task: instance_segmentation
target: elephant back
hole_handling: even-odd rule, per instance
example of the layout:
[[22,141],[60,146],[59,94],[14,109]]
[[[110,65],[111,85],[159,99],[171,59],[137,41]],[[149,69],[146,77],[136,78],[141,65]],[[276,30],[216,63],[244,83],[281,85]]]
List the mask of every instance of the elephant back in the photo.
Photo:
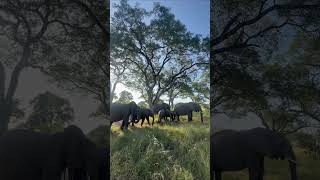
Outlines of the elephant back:
[[110,115],[111,122],[114,122],[122,120],[130,115],[136,116],[138,108],[137,104],[135,102],[131,102],[127,104],[117,103],[112,103],[111,106],[111,110]]
[[176,115],[186,115],[192,111],[192,106],[189,105],[191,104],[185,103],[177,103],[174,108],[174,111]]
[[165,103],[160,103],[162,104],[157,104],[153,105],[152,109],[153,113],[157,114],[157,112],[158,114],[161,109],[170,110],[170,106],[169,105]]

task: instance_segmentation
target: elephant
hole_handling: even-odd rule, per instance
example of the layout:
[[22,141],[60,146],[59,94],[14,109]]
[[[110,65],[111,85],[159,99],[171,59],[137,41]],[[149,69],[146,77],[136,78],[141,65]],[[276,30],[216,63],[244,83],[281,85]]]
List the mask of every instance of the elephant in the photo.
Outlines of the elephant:
[[85,164],[91,179],[96,179],[97,171],[93,171],[92,169],[96,169],[101,166],[97,160],[97,156],[92,156],[92,154],[85,154],[87,150],[94,149],[94,147],[79,128],[73,125],[65,128],[63,132],[52,134],[43,133],[20,129],[7,131],[0,138],[0,179],[13,180],[61,180],[61,177],[66,168],[70,168],[75,169],[83,167],[84,162],[89,162]]
[[158,114],[161,109],[166,109],[170,111],[170,106],[169,105],[165,103],[160,103],[162,104],[157,104],[153,105],[152,110],[154,113],[154,114]]
[[107,161],[109,154],[106,148],[95,148],[95,147],[90,145],[86,147],[91,147],[91,150],[87,149],[83,155],[87,154],[87,156],[84,156],[84,161],[81,168],[70,168],[66,169],[65,174],[66,174],[64,180],[87,180],[89,179],[104,180],[108,179],[109,175],[107,174],[109,167],[109,162]]
[[129,104],[113,103],[111,106],[111,113],[110,120],[111,118],[111,123],[110,128],[112,124],[112,123],[118,121],[123,120],[121,127],[122,131],[125,127],[125,129],[128,129],[128,127],[130,115],[132,119],[136,119],[138,107],[136,103],[132,101],[133,102],[127,103]]
[[200,112],[201,117],[201,121],[203,124],[203,115],[201,107],[199,104],[192,102],[188,102],[190,103],[180,103],[176,104],[174,108],[174,112],[178,121],[180,120],[179,117],[180,116],[184,115],[188,115],[188,120],[189,122],[192,121],[192,112]]
[[[170,106],[169,105],[165,103],[160,103],[162,104],[157,104],[153,105],[152,110],[154,114],[159,114],[160,110],[163,110],[170,111]],[[165,120],[167,120],[167,116],[165,116]]]
[[291,180],[297,180],[296,165],[296,158],[289,141],[284,137],[276,132],[268,129],[259,127],[247,130],[242,130],[238,131],[234,130],[223,130],[211,135],[211,146],[210,151],[211,157],[211,173],[212,177],[215,176],[215,180],[221,180],[221,175],[223,171],[235,171],[245,169],[249,169],[249,180],[263,180],[264,170],[264,158],[267,157],[274,159],[286,159],[288,160],[291,173]]
[[141,121],[142,119],[141,126],[143,126],[143,124],[145,120],[145,118],[150,126],[149,116],[150,117],[152,117],[152,127],[154,124],[154,115],[152,111],[150,109],[146,108],[138,108],[137,113],[137,119],[132,121],[132,125],[134,125],[134,123],[138,123],[140,119]]
[[167,109],[161,109],[159,112],[159,118],[158,122],[160,123],[162,119],[167,120],[167,117],[170,117],[171,121],[173,121],[175,117],[175,113],[174,112]]

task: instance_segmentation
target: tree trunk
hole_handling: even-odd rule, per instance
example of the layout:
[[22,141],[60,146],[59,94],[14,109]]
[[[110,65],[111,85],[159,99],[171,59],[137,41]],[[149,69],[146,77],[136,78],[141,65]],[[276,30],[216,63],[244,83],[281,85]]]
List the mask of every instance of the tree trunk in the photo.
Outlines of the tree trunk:
[[148,101],[147,102],[149,106],[149,107],[152,111],[153,107],[153,103],[152,99],[148,97]]
[[173,98],[169,98],[169,107],[170,105],[171,109],[174,109],[174,103],[173,105],[174,99]]
[[11,112],[8,104],[7,104],[3,101],[1,102],[0,103],[0,135],[1,135],[8,130],[8,125],[10,120],[10,116]]
[[115,92],[116,87],[118,83],[118,78],[113,85],[112,88],[110,95],[110,102],[112,103],[114,98]]
[[[6,96],[0,97],[1,98],[0,103],[0,134],[2,134],[6,131],[8,130],[8,126],[12,112],[12,106],[13,100],[18,84],[20,75],[23,69],[28,66],[28,61],[30,57],[31,53],[30,44],[26,43],[23,48],[23,52],[21,58],[13,70],[8,88],[6,95]],[[6,80],[2,78],[4,80],[0,80],[2,81]]]
[[147,93],[147,99],[148,97],[147,102],[148,104],[150,109],[153,110],[153,105],[154,105],[153,101],[153,97],[152,94],[153,96],[152,90],[148,90]]

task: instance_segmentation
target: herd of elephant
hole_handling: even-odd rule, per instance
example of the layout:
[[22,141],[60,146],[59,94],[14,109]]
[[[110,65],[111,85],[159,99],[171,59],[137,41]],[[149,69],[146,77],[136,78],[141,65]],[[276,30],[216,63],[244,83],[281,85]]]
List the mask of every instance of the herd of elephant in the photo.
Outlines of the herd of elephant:
[[139,107],[135,102],[131,102],[127,104],[117,103],[113,103],[111,106],[111,123],[123,120],[122,121],[121,129],[127,129],[130,122],[133,126],[141,120],[141,127],[146,119],[150,126],[150,117],[152,117],[152,121],[151,125],[155,124],[154,123],[154,115],[159,114],[158,122],[160,123],[164,120],[168,120],[169,117],[171,121],[175,120],[180,121],[180,116],[188,115],[188,122],[192,121],[192,112],[200,112],[201,118],[201,122],[203,122],[203,115],[201,107],[198,103],[191,102],[187,103],[180,103],[176,104],[173,111],[170,110],[170,106],[167,103],[155,104],[151,109]]
[[1,135],[0,140],[0,179],[3,180],[90,180],[104,180],[109,179],[109,150],[106,148],[102,148],[98,147],[86,137],[84,133],[77,127],[72,125],[64,129],[64,131],[54,134],[49,134],[20,129],[21,130],[10,130]]
[[[0,180],[62,180],[102,180],[109,179],[109,163],[110,155],[108,149],[98,147],[86,137],[84,133],[77,127],[72,125],[65,128],[63,132],[53,134],[49,134],[20,129],[21,130],[11,130],[6,132],[0,136]],[[245,169],[249,169],[249,180],[263,180],[264,172],[264,159],[267,157],[274,159],[288,160],[291,177],[291,180],[297,180],[296,157],[292,147],[288,139],[276,132],[265,128],[252,128],[254,129],[236,131],[234,130],[223,130],[212,134],[210,138],[210,165],[211,179],[221,180],[223,171],[236,171]],[[172,113],[163,113],[169,110],[163,108],[167,104],[161,104],[154,107],[153,111],[135,107],[132,109],[134,102],[129,104],[112,104],[117,116],[113,115],[114,118],[126,120],[128,126],[130,114],[133,123],[142,118],[140,112],[144,112],[149,116],[154,112],[158,112],[160,117],[178,118],[182,115],[188,115],[188,119],[192,121],[192,111],[201,111],[201,108],[195,108],[196,104],[186,103],[189,106],[177,106]]]

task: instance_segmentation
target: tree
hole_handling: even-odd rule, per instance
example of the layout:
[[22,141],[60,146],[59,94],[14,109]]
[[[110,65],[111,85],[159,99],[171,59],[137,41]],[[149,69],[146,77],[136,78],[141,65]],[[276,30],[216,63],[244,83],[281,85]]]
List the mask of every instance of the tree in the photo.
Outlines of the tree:
[[[111,87],[110,100],[112,103],[115,98],[116,100],[116,96],[115,91],[117,85],[122,82],[126,80],[126,70],[127,70],[129,65],[127,61],[120,61],[122,60],[112,58],[111,61],[110,60],[111,78]],[[112,57],[112,55],[110,56]]]
[[[161,96],[174,86],[175,82],[187,77],[191,73],[197,71],[202,64],[207,61],[205,52],[203,52],[203,39],[198,35],[194,35],[187,31],[186,27],[179,21],[175,19],[175,16],[171,13],[169,9],[156,3],[152,10],[148,11],[137,6],[131,7],[126,0],[122,0],[119,4],[115,5],[116,11],[111,21],[111,31],[112,35],[111,42],[111,49],[123,58],[130,62],[134,67],[129,69],[131,78],[126,82],[126,85],[135,89],[141,93],[151,107],[158,101]],[[150,19],[149,23],[143,19]]]
[[[0,71],[0,133],[2,133],[8,129],[8,125],[14,109],[15,98],[14,97],[19,80],[20,75],[23,70],[30,66],[31,60],[36,49],[41,43],[42,38],[51,24],[57,9],[57,7],[54,2],[45,0],[36,2],[24,1],[25,2],[4,0],[0,4],[0,11],[1,15],[0,18],[1,40],[7,42],[6,52],[1,52]],[[11,75],[8,83],[6,83],[7,77],[6,68],[12,68]]]
[[28,118],[26,122],[21,125],[25,128],[46,132],[51,132],[62,131],[66,124],[68,124],[74,120],[74,111],[69,102],[69,101],[54,94],[50,92],[45,92],[38,95],[29,102],[32,107],[32,111]]
[[121,103],[129,103],[133,100],[133,96],[132,93],[129,92],[124,90],[125,91],[120,92],[118,101],[116,102]]
[[109,56],[109,23],[109,6],[108,1],[103,0],[87,2],[88,1],[72,0],[63,5],[63,10],[69,13],[62,17],[55,22],[59,25],[56,30],[56,34],[52,34],[47,38],[49,39],[48,44],[56,53],[50,56],[51,61],[43,63],[39,62],[35,67],[40,68],[45,73],[51,77],[53,81],[57,82],[59,86],[73,92],[78,92],[88,96],[91,96],[103,105],[104,112],[107,118],[108,117],[110,104],[109,99],[110,95]]
[[[296,78],[301,71],[296,68],[292,68],[300,66],[292,61],[284,65],[282,60],[276,58],[276,54],[282,37],[291,38],[295,37],[298,32],[303,32],[309,35],[315,34],[319,29],[319,13],[320,3],[317,1],[273,1],[269,0],[259,1],[245,1],[231,0],[229,1],[214,1],[211,5],[212,20],[211,25],[212,29],[211,33],[211,62],[210,66],[212,70],[210,76],[211,82],[211,98],[212,116],[218,113],[226,113],[229,115],[245,115],[250,112],[256,114],[265,126],[272,129],[288,133],[310,125],[306,125],[300,114],[295,113],[289,110],[297,105],[297,101],[290,97],[290,102],[296,102],[288,106],[286,97],[293,92],[288,89],[281,89],[282,92],[274,86],[269,86],[273,80],[277,80],[278,86],[283,87],[293,80],[286,79],[292,76]],[[299,85],[307,85],[309,81],[305,81]],[[283,76],[282,70],[288,74],[288,77]],[[297,87],[298,84],[291,83],[291,87]],[[270,75],[270,81],[266,80]],[[286,71],[289,67],[290,72]],[[272,73],[269,72],[278,69]],[[280,66],[274,65],[278,63]],[[274,69],[271,67],[279,67]],[[299,119],[296,118],[298,114]]]
[[144,108],[148,108],[148,103],[145,101],[140,101],[137,105],[140,107]]
[[[104,25],[108,18],[108,4],[104,1],[95,1],[87,4],[79,0],[61,1],[55,0],[51,1],[47,0],[33,1],[13,1],[5,0],[0,2],[0,9],[1,15],[0,17],[1,39],[7,42],[6,50],[1,52],[0,73],[0,132],[6,131],[12,114],[12,106],[16,89],[18,84],[21,72],[28,67],[39,68],[44,72],[52,72],[53,68],[49,69],[47,65],[53,61],[64,56],[51,44],[56,40],[58,41],[65,37],[62,32],[64,32],[70,36],[67,37],[76,36],[72,30],[78,28],[77,36],[81,34],[86,30],[95,28],[101,30],[102,37],[106,40],[104,47],[100,51],[107,55],[106,49],[108,38],[108,27]],[[12,68],[10,82],[6,83],[7,78],[5,68]],[[80,84],[79,80],[72,83],[80,87],[85,88]],[[98,12],[104,12],[105,16],[95,14],[95,9]],[[95,62],[97,66],[102,66],[96,61]],[[62,41],[69,41],[68,37]],[[66,45],[59,48],[61,49],[66,48]],[[104,74],[109,74],[106,70]],[[75,51],[81,51],[79,48]],[[78,41],[73,43],[80,43]],[[108,62],[106,66],[109,67]],[[67,69],[64,65],[63,68]]]

